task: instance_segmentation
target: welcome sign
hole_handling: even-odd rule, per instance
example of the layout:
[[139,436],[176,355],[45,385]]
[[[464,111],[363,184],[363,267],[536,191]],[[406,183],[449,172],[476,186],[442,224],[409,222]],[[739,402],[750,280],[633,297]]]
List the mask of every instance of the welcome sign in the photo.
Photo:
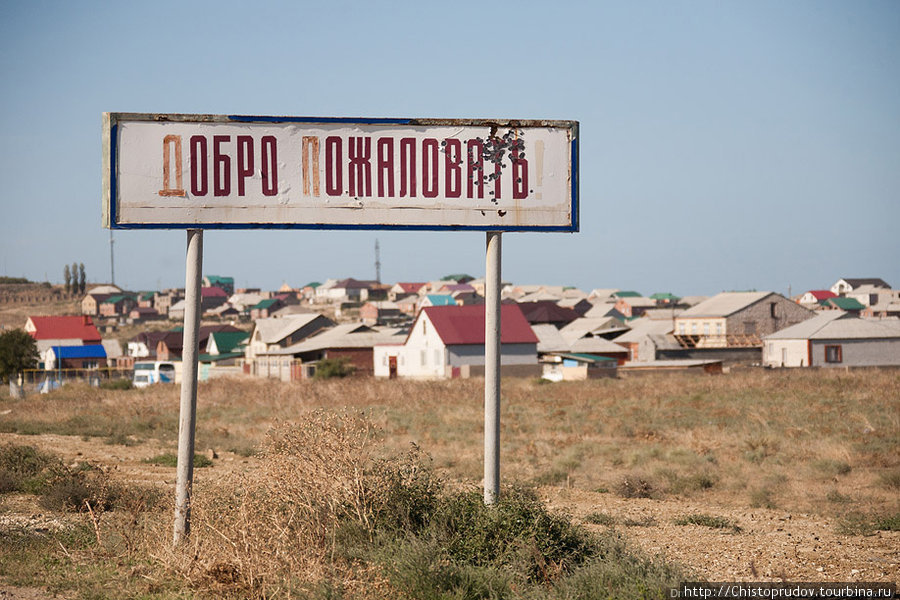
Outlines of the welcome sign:
[[372,119],[104,113],[104,226],[116,229],[141,228],[267,228],[402,229],[512,231],[578,231],[578,123],[574,121],[398,119]]

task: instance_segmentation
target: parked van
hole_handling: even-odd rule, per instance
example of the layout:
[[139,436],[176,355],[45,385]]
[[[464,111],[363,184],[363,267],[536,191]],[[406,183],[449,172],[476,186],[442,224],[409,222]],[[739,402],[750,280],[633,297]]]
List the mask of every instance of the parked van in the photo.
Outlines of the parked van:
[[134,371],[132,385],[137,388],[144,387],[152,384],[159,383],[176,383],[176,363],[169,361],[147,361],[134,363]]

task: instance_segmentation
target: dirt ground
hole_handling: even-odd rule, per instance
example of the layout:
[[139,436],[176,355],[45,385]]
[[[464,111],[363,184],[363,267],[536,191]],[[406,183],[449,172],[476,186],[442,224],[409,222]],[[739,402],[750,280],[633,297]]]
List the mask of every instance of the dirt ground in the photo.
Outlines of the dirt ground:
[[[698,577],[711,581],[900,581],[900,532],[880,532],[867,536],[838,535],[832,519],[816,515],[789,513],[777,510],[737,508],[715,503],[715,499],[705,498],[701,501],[669,499],[624,499],[612,494],[545,486],[540,491],[552,508],[565,512],[580,520],[592,514],[602,513],[612,525],[597,525],[585,522],[586,527],[599,531],[612,527],[615,532],[651,556],[661,556],[682,565]],[[86,440],[71,436],[48,435],[30,436],[0,434],[0,443],[30,444],[55,453],[72,462],[87,461],[108,471],[119,480],[168,485],[174,491],[175,469],[141,462],[168,450],[163,445],[152,441],[131,447],[107,444],[97,439]],[[195,482],[254,467],[252,459],[221,451],[211,467],[195,469]],[[57,522],[53,517],[33,513],[33,507],[22,506],[19,513],[15,502],[6,501],[0,514],[0,524],[14,522],[37,528],[52,527]],[[739,530],[691,525],[676,525],[675,520],[692,514],[701,514],[724,518],[737,526]],[[0,600],[7,598],[34,600],[50,597],[40,590],[3,588],[0,584]]]

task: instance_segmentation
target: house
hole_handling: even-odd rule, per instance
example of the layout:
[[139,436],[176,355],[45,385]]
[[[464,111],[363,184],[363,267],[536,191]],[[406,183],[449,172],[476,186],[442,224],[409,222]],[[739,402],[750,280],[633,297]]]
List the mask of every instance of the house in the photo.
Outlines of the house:
[[255,321],[259,319],[263,319],[271,317],[276,312],[287,305],[281,300],[276,298],[264,299],[252,306],[249,310],[250,319]]
[[615,310],[627,318],[632,318],[641,316],[647,310],[656,308],[658,304],[657,301],[651,298],[630,296],[624,296],[618,298],[614,306]]
[[[323,360],[345,360],[356,375],[371,376],[373,372],[374,358],[374,348],[379,345],[399,343],[405,336],[405,331],[398,328],[383,328],[357,323],[346,323],[322,330],[314,335],[298,343],[276,351],[267,357],[259,357],[260,375],[265,368],[266,376],[273,376],[274,372],[271,358],[277,361],[278,375],[284,381],[285,373],[284,367],[286,359],[291,366],[290,379],[304,379],[314,375],[317,363]],[[264,358],[270,359],[267,363]]]
[[645,362],[654,361],[657,357],[657,351],[661,346],[668,349],[680,347],[672,335],[674,328],[673,319],[664,319],[658,320],[647,317],[643,317],[629,322],[630,330],[612,339],[612,341],[628,350],[628,360]]
[[359,314],[361,321],[367,325],[383,325],[394,324],[408,320],[408,316],[401,311],[397,303],[389,301],[371,301],[365,303],[360,309]]
[[228,297],[228,303],[240,312],[249,312],[250,308],[258,304],[267,298],[260,293],[246,292],[237,292]]
[[131,323],[137,323],[149,320],[155,320],[163,317],[152,307],[135,307],[126,315]]
[[73,315],[71,316],[33,316],[28,318],[24,327],[25,331],[35,339],[38,353],[43,354],[50,346],[73,346],[101,344],[101,336],[89,315]]
[[170,289],[154,293],[154,307],[160,315],[164,315],[173,318],[169,313],[170,308],[175,304],[184,299],[184,289]]
[[375,281],[365,281],[348,278],[338,281],[330,280],[316,289],[316,295],[317,301],[332,302],[364,302],[369,299],[372,290],[381,288],[380,284]]
[[212,332],[209,336],[206,343],[204,352],[199,355],[199,362],[204,363],[214,363],[217,365],[232,365],[236,364],[238,360],[244,358],[244,346],[250,338],[250,334],[243,331],[228,331],[224,332]]
[[809,308],[815,308],[823,301],[827,300],[827,299],[836,297],[835,293],[829,290],[810,290],[803,294],[796,302]]
[[618,361],[616,359],[590,354],[574,353],[559,353],[546,356],[543,360],[542,378],[551,381],[579,381],[607,377],[615,378],[617,374]]
[[820,303],[821,310],[837,310],[857,315],[867,307],[854,298],[848,297],[838,297],[836,296],[825,300]]
[[108,297],[99,303],[99,312],[101,316],[107,317],[126,316],[132,309],[136,307],[137,303],[133,296],[126,294],[119,294]]
[[138,334],[128,341],[127,348],[127,355],[134,358],[156,358],[156,351],[159,341],[172,332],[164,331],[147,331]]
[[207,275],[203,277],[202,284],[203,287],[215,287],[224,291],[227,296],[234,294],[235,290],[233,277],[226,277],[214,275]]
[[395,301],[413,295],[417,295],[422,287],[427,284],[424,282],[398,282],[388,290],[388,300]]
[[659,306],[676,305],[680,302],[680,298],[671,293],[667,292],[659,292],[651,295],[650,298],[656,301]]
[[[374,373],[376,377],[403,377],[425,379],[475,376],[483,374],[485,362],[485,310],[483,306],[432,306],[423,308],[402,344],[376,346],[374,353]],[[538,339],[517,304],[502,304],[501,309],[501,338],[500,349],[501,373],[539,374],[537,350]]]
[[761,347],[761,337],[811,318],[815,313],[776,293],[775,292],[723,292],[688,309],[675,317],[675,339],[685,348],[708,348]]
[[574,310],[579,316],[585,316],[588,311],[592,309],[594,305],[584,297],[576,297],[572,298],[564,298],[558,301],[557,303],[560,307]]
[[274,318],[259,319],[255,323],[245,350],[245,363],[251,374],[258,375],[257,368],[257,357],[267,356],[303,340],[325,328],[333,326],[335,322],[317,313],[307,313]]
[[862,319],[839,311],[825,311],[806,321],[764,337],[763,364],[769,367],[843,367],[900,366],[900,320],[891,319],[875,320]]
[[229,294],[222,288],[214,286],[201,287],[201,313],[219,307],[227,302]]
[[900,291],[866,285],[862,285],[852,291],[847,293],[845,297],[855,299],[866,307],[871,307],[877,310],[880,306],[882,307],[893,302],[900,300]]
[[[183,352],[183,331],[179,330],[166,332],[157,343],[156,352],[157,360],[164,360],[173,361],[181,360]],[[230,325],[208,325],[199,327],[198,338],[198,355],[200,350],[205,347],[211,334],[217,332],[240,332],[241,330]]]
[[419,308],[438,306],[456,306],[456,301],[450,294],[426,294],[419,303]]
[[519,302],[519,307],[526,319],[531,325],[542,324],[551,324],[558,328],[560,328],[581,317],[576,311],[559,306],[555,301],[546,301],[526,302]]
[[831,286],[830,291],[839,296],[845,295],[864,285],[890,290],[892,286],[879,278],[843,278],[838,280],[835,284]]
[[78,369],[97,369],[106,367],[107,363],[106,349],[100,343],[74,346],[50,346],[41,355],[45,370]]
[[[588,354],[615,359],[621,363],[628,359],[628,350],[620,345],[614,343],[608,338],[615,337],[628,330],[627,326],[617,319],[611,317],[589,318],[585,317],[573,321],[558,331],[565,345],[562,351],[573,354]],[[552,350],[546,346],[546,340],[543,339],[546,353],[559,352],[560,350]]]
[[100,304],[115,294],[96,293],[92,291],[87,293],[81,301],[81,312],[83,315],[96,316],[100,315]]

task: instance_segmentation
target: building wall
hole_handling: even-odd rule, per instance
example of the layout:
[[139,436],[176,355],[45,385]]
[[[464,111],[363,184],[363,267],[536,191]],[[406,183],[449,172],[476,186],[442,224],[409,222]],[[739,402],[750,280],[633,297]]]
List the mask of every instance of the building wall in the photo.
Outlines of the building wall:
[[[460,367],[464,365],[485,365],[485,345],[455,345],[447,348],[449,356],[449,367]],[[501,365],[521,365],[538,363],[536,344],[501,344]]]
[[[813,312],[788,299],[776,294],[773,294],[726,318],[726,333],[731,335],[752,334],[762,337],[804,321],[814,316]],[[755,323],[754,331],[748,331],[744,325],[749,322]],[[774,316],[772,314],[774,303]]]
[[[853,340],[813,340],[811,344],[813,366],[826,367],[890,366],[900,366],[900,339],[894,338],[892,339]],[[825,362],[825,346],[841,346],[841,362]]]
[[765,341],[763,348],[763,365],[769,367],[809,367],[808,347],[808,341],[805,339],[798,339],[792,340],[784,339]]

